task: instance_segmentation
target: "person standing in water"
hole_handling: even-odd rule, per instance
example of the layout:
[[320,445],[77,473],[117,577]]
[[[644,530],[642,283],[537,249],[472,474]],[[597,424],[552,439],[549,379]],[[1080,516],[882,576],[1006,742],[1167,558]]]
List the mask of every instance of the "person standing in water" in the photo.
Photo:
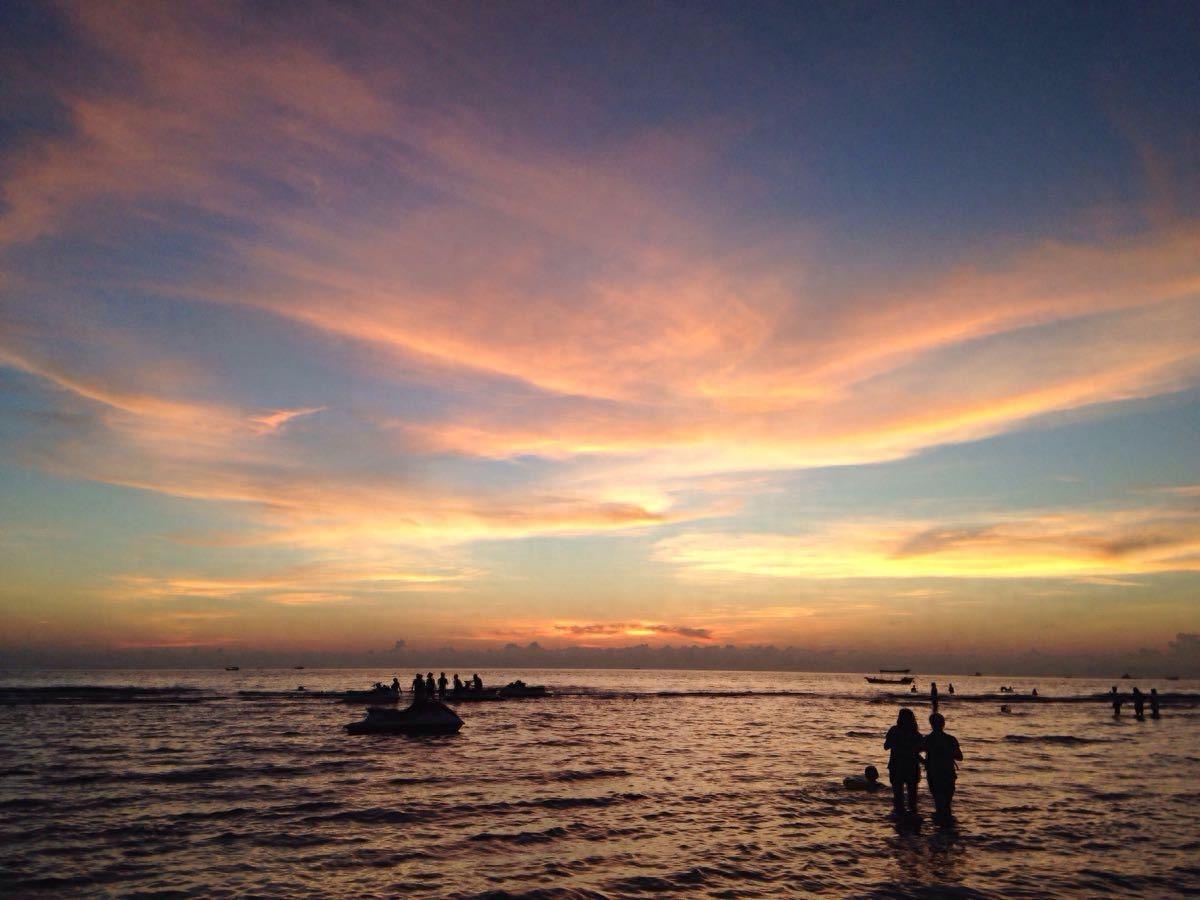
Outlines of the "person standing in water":
[[458,694],[462,692],[463,684],[458,673],[453,676],[453,690],[454,694]]
[[449,684],[445,671],[441,672],[437,682],[439,698],[444,699],[447,690],[448,682]]
[[418,672],[412,680],[412,689],[414,697],[414,703],[417,703],[423,700],[424,690],[424,680]]
[[957,762],[964,758],[957,739],[944,731],[945,719],[940,713],[933,713],[929,719],[931,731],[926,737],[923,745],[926,752],[925,763],[928,783],[935,807],[935,821],[946,823],[952,819],[951,805],[956,786]]
[[1160,718],[1160,713],[1159,700],[1156,688],[1151,688],[1149,701],[1151,710],[1151,718],[1156,719]]
[[903,708],[899,710],[896,724],[888,730],[883,748],[890,751],[888,767],[890,781],[893,791],[894,812],[898,819],[906,814],[905,800],[907,795],[907,814],[916,815],[917,811],[920,752],[923,739],[918,729],[915,715],[911,709]]
[[948,694],[952,696],[953,696],[955,692],[954,687],[952,683],[948,683]]
[[931,682],[930,695],[932,711],[937,713],[939,704],[938,695],[938,690],[936,682]]
[[1135,714],[1135,719],[1139,721],[1144,721],[1145,717],[1144,710],[1144,701],[1143,696],[1139,688],[1134,687],[1132,692],[1133,696],[1133,702]]
[[1114,717],[1119,717],[1121,713],[1122,699],[1117,691],[1117,687],[1113,686],[1110,694]]
[[436,695],[436,685],[433,673],[429,671],[426,676],[424,690],[426,699],[431,700],[435,699]]

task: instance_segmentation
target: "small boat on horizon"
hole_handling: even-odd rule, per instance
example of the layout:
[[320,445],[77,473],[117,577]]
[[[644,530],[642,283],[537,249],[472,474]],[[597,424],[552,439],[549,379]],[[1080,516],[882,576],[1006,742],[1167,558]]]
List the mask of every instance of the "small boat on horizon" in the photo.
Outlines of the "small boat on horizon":
[[882,668],[877,671],[884,674],[909,674],[912,670],[909,668],[896,668],[894,669]]
[[226,666],[224,671],[239,671],[240,667],[235,665],[230,666]]
[[911,685],[915,680],[913,676],[908,676],[897,679],[890,679],[873,676],[865,676],[865,680],[871,684],[901,685],[904,686]]

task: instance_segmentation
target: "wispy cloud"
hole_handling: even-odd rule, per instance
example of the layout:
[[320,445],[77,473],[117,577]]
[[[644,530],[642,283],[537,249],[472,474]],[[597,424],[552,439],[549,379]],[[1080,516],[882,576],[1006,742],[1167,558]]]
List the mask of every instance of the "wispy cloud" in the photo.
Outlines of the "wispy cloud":
[[810,579],[883,578],[1037,578],[1104,579],[1104,584],[1121,584],[1111,576],[1177,571],[1200,571],[1200,513],[1195,510],[1131,509],[1108,511],[1062,511],[1035,516],[1010,515],[972,523],[937,524],[898,520],[860,520],[836,522],[803,535],[690,533],[658,541],[655,557],[678,568],[682,574],[703,578],[738,576]]

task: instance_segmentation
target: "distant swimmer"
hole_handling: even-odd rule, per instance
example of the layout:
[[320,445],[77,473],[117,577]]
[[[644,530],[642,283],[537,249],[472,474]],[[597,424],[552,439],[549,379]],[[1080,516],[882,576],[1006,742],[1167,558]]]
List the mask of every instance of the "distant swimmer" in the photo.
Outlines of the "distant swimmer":
[[444,698],[446,693],[447,687],[449,683],[445,671],[441,672],[437,682],[438,688],[438,696]]
[[864,770],[864,774],[860,776],[851,776],[843,779],[843,785],[847,790],[865,791],[873,793],[881,789],[884,785],[879,779],[879,773],[876,767],[868,764]]
[[937,712],[939,703],[938,696],[938,690],[936,682],[931,682],[930,695],[932,711]]
[[1138,687],[1134,687],[1132,691],[1133,697],[1133,702],[1136,720],[1140,721],[1144,721],[1145,717],[1144,708],[1144,698],[1142,693]]
[[1158,693],[1156,688],[1151,688],[1149,701],[1151,710],[1151,718],[1156,719],[1160,718],[1160,713]]
[[933,713],[929,719],[931,730],[924,742],[926,771],[929,788],[934,801],[936,821],[947,822],[951,820],[951,805],[956,786],[957,762],[964,758],[957,739],[944,731],[945,719],[940,713]]
[[910,693],[914,694],[919,692],[918,691],[917,687],[914,683],[910,689]]
[[[893,792],[894,811],[898,818],[907,814],[916,815],[918,806],[919,754],[923,741],[913,711],[908,708],[901,708],[898,713],[897,722],[888,730],[883,748],[890,751],[888,767],[889,777]],[[907,809],[904,803],[907,796]]]
[[1117,686],[1112,686],[1110,694],[1114,717],[1119,717],[1121,713],[1122,699],[1117,690]]
[[954,687],[952,683],[948,683],[948,694],[952,696],[954,695],[955,691]]
[[1033,688],[1032,691],[1032,695],[1033,697],[1037,697],[1039,696],[1037,688]]

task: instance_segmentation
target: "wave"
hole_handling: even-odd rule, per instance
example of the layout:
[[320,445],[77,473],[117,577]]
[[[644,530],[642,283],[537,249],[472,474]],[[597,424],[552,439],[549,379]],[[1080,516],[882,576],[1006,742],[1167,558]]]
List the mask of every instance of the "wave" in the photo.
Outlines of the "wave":
[[1113,739],[1101,738],[1088,738],[1071,735],[1028,735],[1010,734],[1005,736],[1004,740],[1013,743],[1038,743],[1064,745],[1082,745],[1106,743],[1113,743]]
[[91,704],[146,703],[164,703],[171,704],[203,702],[215,696],[193,687],[155,687],[79,685],[73,686],[23,687],[0,688],[0,705]]

